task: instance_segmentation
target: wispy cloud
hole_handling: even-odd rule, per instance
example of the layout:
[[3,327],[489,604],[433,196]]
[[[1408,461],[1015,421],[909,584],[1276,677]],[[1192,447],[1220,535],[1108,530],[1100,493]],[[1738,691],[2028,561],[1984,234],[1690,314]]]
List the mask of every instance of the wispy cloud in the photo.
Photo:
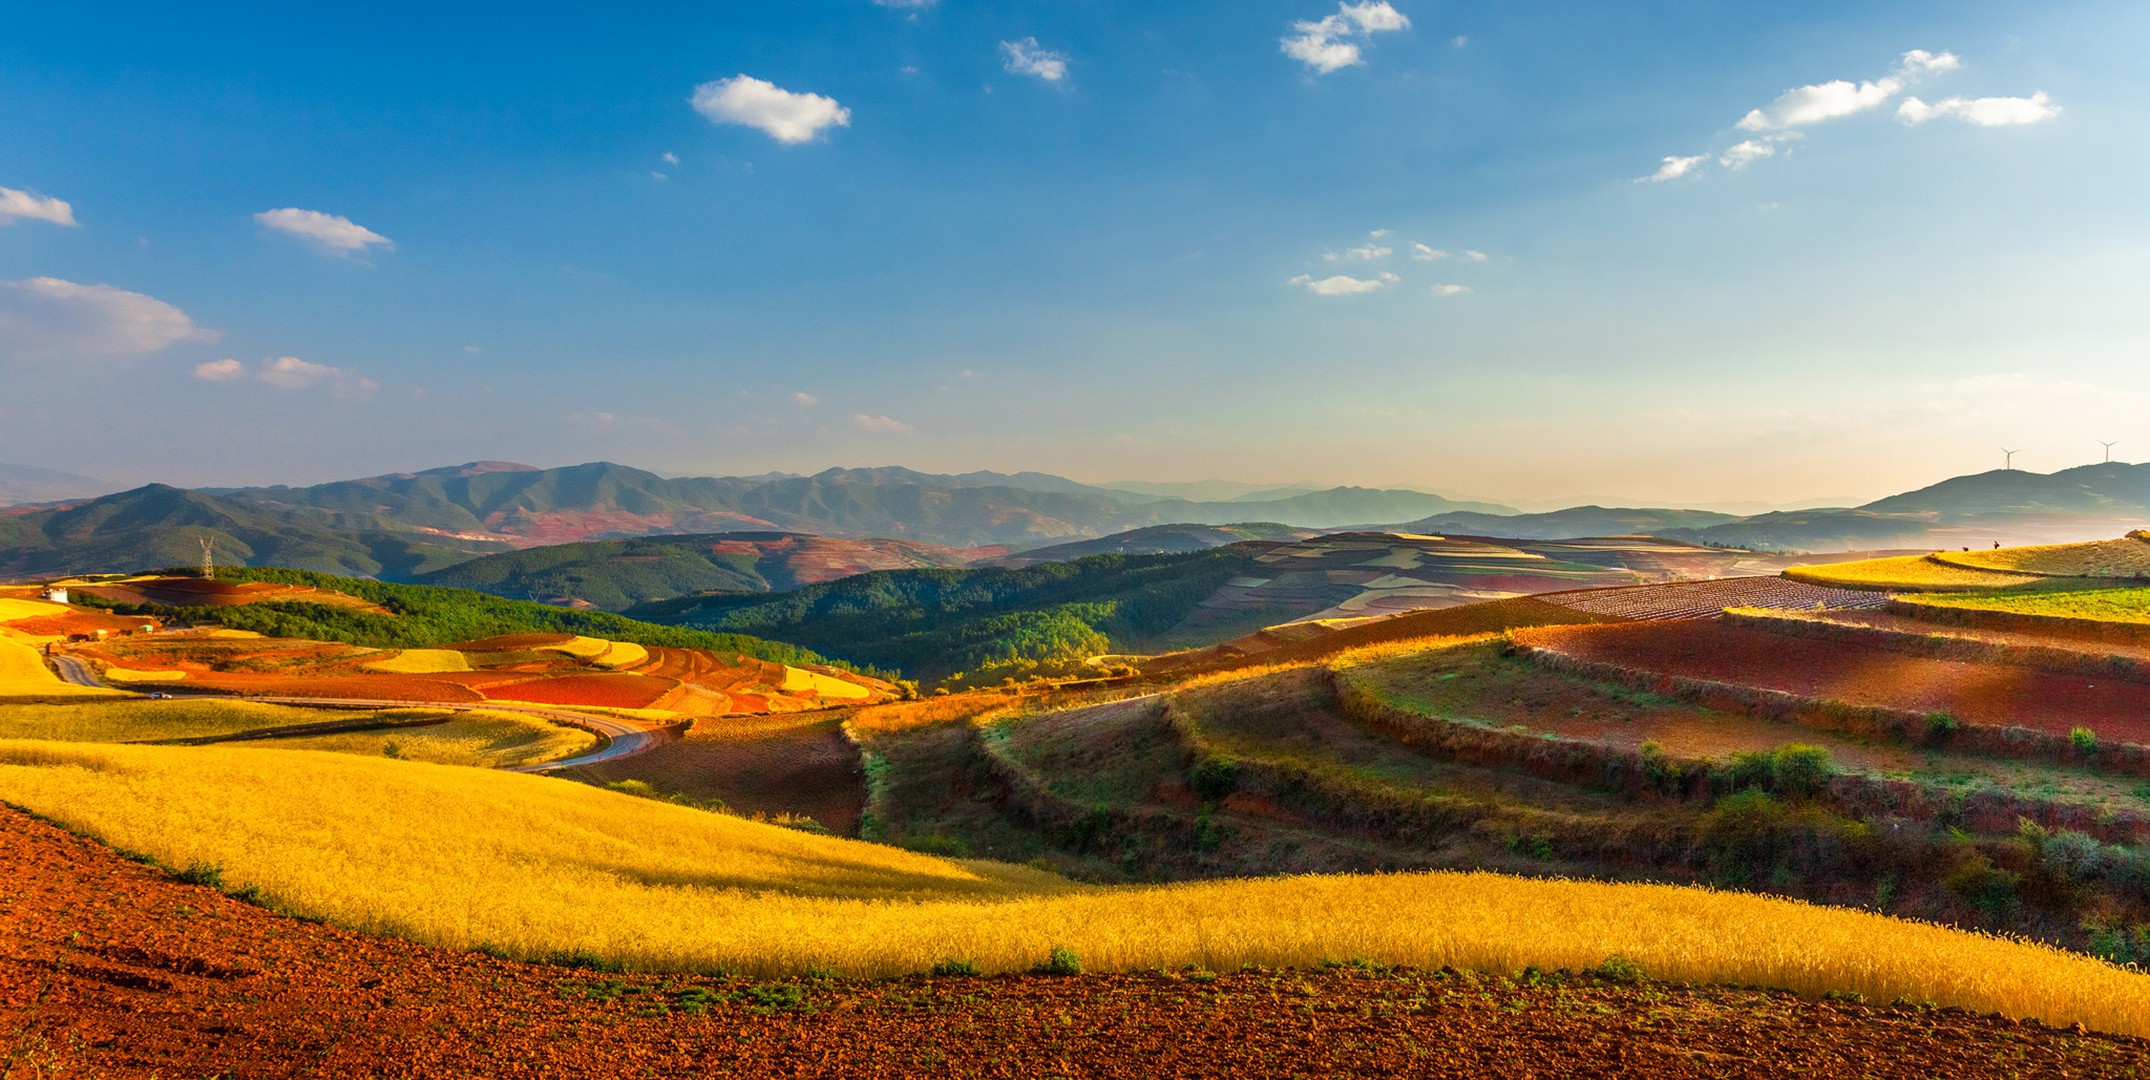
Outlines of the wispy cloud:
[[1464,285],[1452,283],[1438,283],[1429,287],[1433,295],[1444,297],[1454,296],[1472,292],[1471,288]]
[[364,253],[374,248],[392,249],[394,245],[388,238],[338,215],[296,208],[282,208],[255,214],[255,220],[268,228],[297,238],[327,253],[342,256]]
[[155,298],[102,284],[86,285],[49,277],[0,282],[0,359],[95,359],[152,353],[182,341],[214,340],[216,333],[199,327],[179,308]]
[[810,407],[819,404],[818,396],[802,391],[793,393],[789,396],[795,404],[804,407]]
[[886,416],[876,416],[861,413],[852,415],[852,424],[859,430],[878,433],[907,434],[912,433],[915,429],[910,425]]
[[1019,41],[1001,41],[1000,47],[1005,59],[1005,67],[1008,72],[1034,76],[1048,82],[1057,82],[1066,77],[1069,59],[1067,54],[1042,49],[1036,37],[1027,37]]
[[1383,289],[1402,280],[1399,276],[1388,272],[1382,272],[1377,277],[1369,279],[1354,278],[1348,275],[1338,275],[1317,279],[1305,274],[1299,275],[1287,280],[1286,285],[1305,287],[1312,294],[1322,296],[1341,296],[1367,293]]
[[748,126],[760,130],[786,145],[813,142],[827,128],[849,126],[851,112],[833,99],[819,94],[789,92],[767,81],[743,74],[698,85],[690,100],[694,109],[714,123]]
[[1878,79],[1856,83],[1844,79],[1807,85],[1787,90],[1767,106],[1751,110],[1736,124],[1743,131],[1767,131],[1806,126],[1876,108],[1895,98],[1910,84],[1926,76],[1959,68],[1961,62],[1953,53],[1912,50],[1903,54],[1895,71]]
[[1953,97],[1930,104],[1916,97],[1907,98],[1899,107],[1896,115],[1905,122],[1914,125],[1938,118],[1951,118],[1975,125],[1988,127],[2038,123],[2058,117],[2062,109],[2052,103],[2046,92],[2038,91],[2027,97],[1990,97],[1973,99]]
[[36,220],[69,227],[78,225],[69,202],[28,191],[4,187],[0,187],[0,226],[12,225],[19,220]]
[[[309,362],[294,356],[283,356],[264,361],[254,373],[254,378],[263,383],[286,390],[304,390],[319,387],[327,389],[339,397],[368,396],[379,389],[379,384],[370,378],[333,366]],[[196,368],[196,376],[217,381],[226,381],[241,377],[245,368],[234,360],[224,360]],[[216,375],[204,375],[204,368],[216,368]]]
[[1635,179],[1639,183],[1659,183],[1678,179],[1691,175],[1709,159],[1707,153],[1688,156],[1668,155],[1663,158],[1659,167],[1654,173]]
[[1801,86],[1785,91],[1767,105],[1747,111],[1734,126],[1750,135],[1714,155],[1666,156],[1655,173],[1638,178],[1637,182],[1660,182],[1699,175],[1712,160],[1725,171],[1738,172],[1790,149],[1784,144],[1803,137],[1805,128],[1880,108],[1902,97],[1895,114],[1908,126],[1942,118],[1952,118],[1981,127],[2036,123],[2055,118],[2061,111],[2042,90],[2028,97],[1949,98],[1931,104],[1905,92],[1925,78],[1962,69],[1962,61],[1953,53],[1915,49],[1903,53],[1892,72],[1868,81],[1835,80]]
[[1317,74],[1325,74],[1364,63],[1362,45],[1376,33],[1402,31],[1412,24],[1386,0],[1369,0],[1361,3],[1339,2],[1338,12],[1318,20],[1293,22],[1291,34],[1280,40],[1281,51]]

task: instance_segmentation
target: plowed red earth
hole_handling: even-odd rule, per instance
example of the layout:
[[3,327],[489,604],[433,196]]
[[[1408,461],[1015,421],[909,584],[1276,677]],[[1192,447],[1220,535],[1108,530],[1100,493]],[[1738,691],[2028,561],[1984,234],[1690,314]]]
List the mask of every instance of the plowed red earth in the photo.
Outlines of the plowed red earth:
[[678,686],[675,680],[632,674],[597,674],[569,676],[485,687],[483,693],[492,700],[620,708],[648,708]]
[[486,700],[478,691],[450,681],[394,674],[318,678],[252,675],[228,673],[206,673],[189,676],[186,685],[254,696],[437,702],[472,702]]
[[2127,1077],[2150,1069],[2150,1043],[1951,1011],[1819,1003],[1765,992],[1659,985],[1620,988],[1584,978],[1527,987],[1488,977],[1254,971],[1202,981],[1159,975],[763,983],[703,977],[609,976],[459,953],[283,918],[171,878],[9,810],[0,814],[0,1067],[5,1077],[288,1077],[1267,1077],[1271,1076],[1604,1077]]
[[1528,630],[1518,638],[1581,658],[1633,670],[1724,682],[1855,704],[1921,711],[1945,711],[1967,724],[2022,727],[2066,736],[2075,727],[2091,727],[2101,738],[2121,742],[2150,742],[2150,686],[2116,680],[2050,673],[2008,664],[1955,662],[1844,643],[1808,640],[1708,620]]

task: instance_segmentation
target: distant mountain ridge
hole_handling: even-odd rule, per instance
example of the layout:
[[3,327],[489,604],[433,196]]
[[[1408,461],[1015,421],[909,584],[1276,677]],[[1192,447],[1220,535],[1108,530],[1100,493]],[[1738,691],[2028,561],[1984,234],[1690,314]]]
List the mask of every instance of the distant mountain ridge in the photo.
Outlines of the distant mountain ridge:
[[[2111,537],[2150,523],[2150,465],[2110,463],[2039,474],[2007,469],[1955,478],[1858,507],[1774,512],[1744,518],[1696,509],[1579,507],[1532,515],[1410,490],[1345,487],[1296,494],[1256,490],[1219,502],[1119,491],[1040,473],[929,474],[899,467],[830,469],[816,474],[670,478],[606,461],[546,470],[497,460],[306,486],[185,490],[156,484],[92,499],[0,509],[0,575],[20,576],[152,567],[195,562],[200,539],[212,539],[225,560],[405,581],[481,555],[583,541],[750,531],[812,534],[848,540],[884,539],[948,548],[1030,548],[1083,543],[1158,526],[1218,527],[1255,521],[1311,531],[1351,528],[1537,540],[1639,532],[1714,546],[1810,552],[2056,542]],[[1130,553],[1189,550],[1190,535],[1113,540],[1097,549]]]
[[91,496],[111,489],[109,485],[100,480],[48,468],[0,463],[0,507],[25,503],[39,503]]

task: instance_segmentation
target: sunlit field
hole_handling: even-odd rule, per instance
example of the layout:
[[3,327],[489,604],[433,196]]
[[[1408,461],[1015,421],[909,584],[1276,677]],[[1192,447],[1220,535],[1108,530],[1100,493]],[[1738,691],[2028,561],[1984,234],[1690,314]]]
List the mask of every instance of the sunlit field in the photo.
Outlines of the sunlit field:
[[2076,954],[1846,910],[1689,888],[1519,879],[1486,873],[1278,878],[1150,887],[1091,888],[1023,867],[939,859],[873,844],[822,837],[539,777],[363,757],[275,749],[130,747],[0,741],[0,798],[171,866],[218,865],[230,887],[257,886],[277,906],[446,946],[485,946],[531,957],[580,951],[641,968],[784,974],[817,968],[867,976],[922,971],[945,959],[966,959],[987,972],[1029,968],[1064,946],[1095,970],[1311,964],[1339,958],[1496,971],[1589,967],[1621,953],[1658,978],[1910,998],[2125,1033],[2150,1034],[2150,979]]
[[2033,575],[1954,565],[1940,561],[1932,556],[1903,556],[1820,565],[1791,567],[1783,572],[1784,577],[1811,584],[1849,588],[1945,591],[1989,589],[2030,583],[2041,579]]
[[1999,612],[2046,617],[2150,625],[2150,587],[2093,589],[2076,591],[2030,592],[1968,595],[1921,595],[1904,598],[1914,603],[1935,607]]
[[38,649],[0,633],[0,698],[19,696],[52,697],[112,697],[118,692],[100,688],[78,686],[64,682],[46,667]]

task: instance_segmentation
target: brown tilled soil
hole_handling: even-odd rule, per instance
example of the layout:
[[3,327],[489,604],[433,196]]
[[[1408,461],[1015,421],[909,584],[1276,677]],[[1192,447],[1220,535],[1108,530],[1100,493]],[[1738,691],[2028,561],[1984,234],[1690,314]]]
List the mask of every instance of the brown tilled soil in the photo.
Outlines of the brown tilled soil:
[[1532,630],[1522,638],[1577,657],[1630,669],[1781,691],[1805,697],[1915,711],[1945,711],[1967,724],[2022,727],[2065,736],[2076,726],[2091,726],[2100,737],[2118,742],[2150,742],[2150,686],[2114,679],[2062,674],[2009,664],[1973,663],[1916,656],[1880,647],[1811,640],[1707,620]]
[[806,815],[837,835],[856,835],[865,806],[865,781],[860,751],[841,731],[842,714],[821,713],[799,716],[698,718],[684,739],[629,757],[563,771],[573,778],[603,784],[632,779],[644,780],[665,795],[684,794],[699,800],[721,800],[736,813]]
[[217,1077],[950,1077],[1567,1076],[2120,1077],[2150,1073],[2150,1043],[1945,1010],[1821,1003],[1768,992],[1657,985],[1620,986],[1585,977],[1526,982],[1440,973],[1250,971],[1221,975],[1030,976],[762,983],[711,977],[617,976],[436,949],[281,917],[118,858],[108,850],[8,810],[0,816],[0,1076]]

